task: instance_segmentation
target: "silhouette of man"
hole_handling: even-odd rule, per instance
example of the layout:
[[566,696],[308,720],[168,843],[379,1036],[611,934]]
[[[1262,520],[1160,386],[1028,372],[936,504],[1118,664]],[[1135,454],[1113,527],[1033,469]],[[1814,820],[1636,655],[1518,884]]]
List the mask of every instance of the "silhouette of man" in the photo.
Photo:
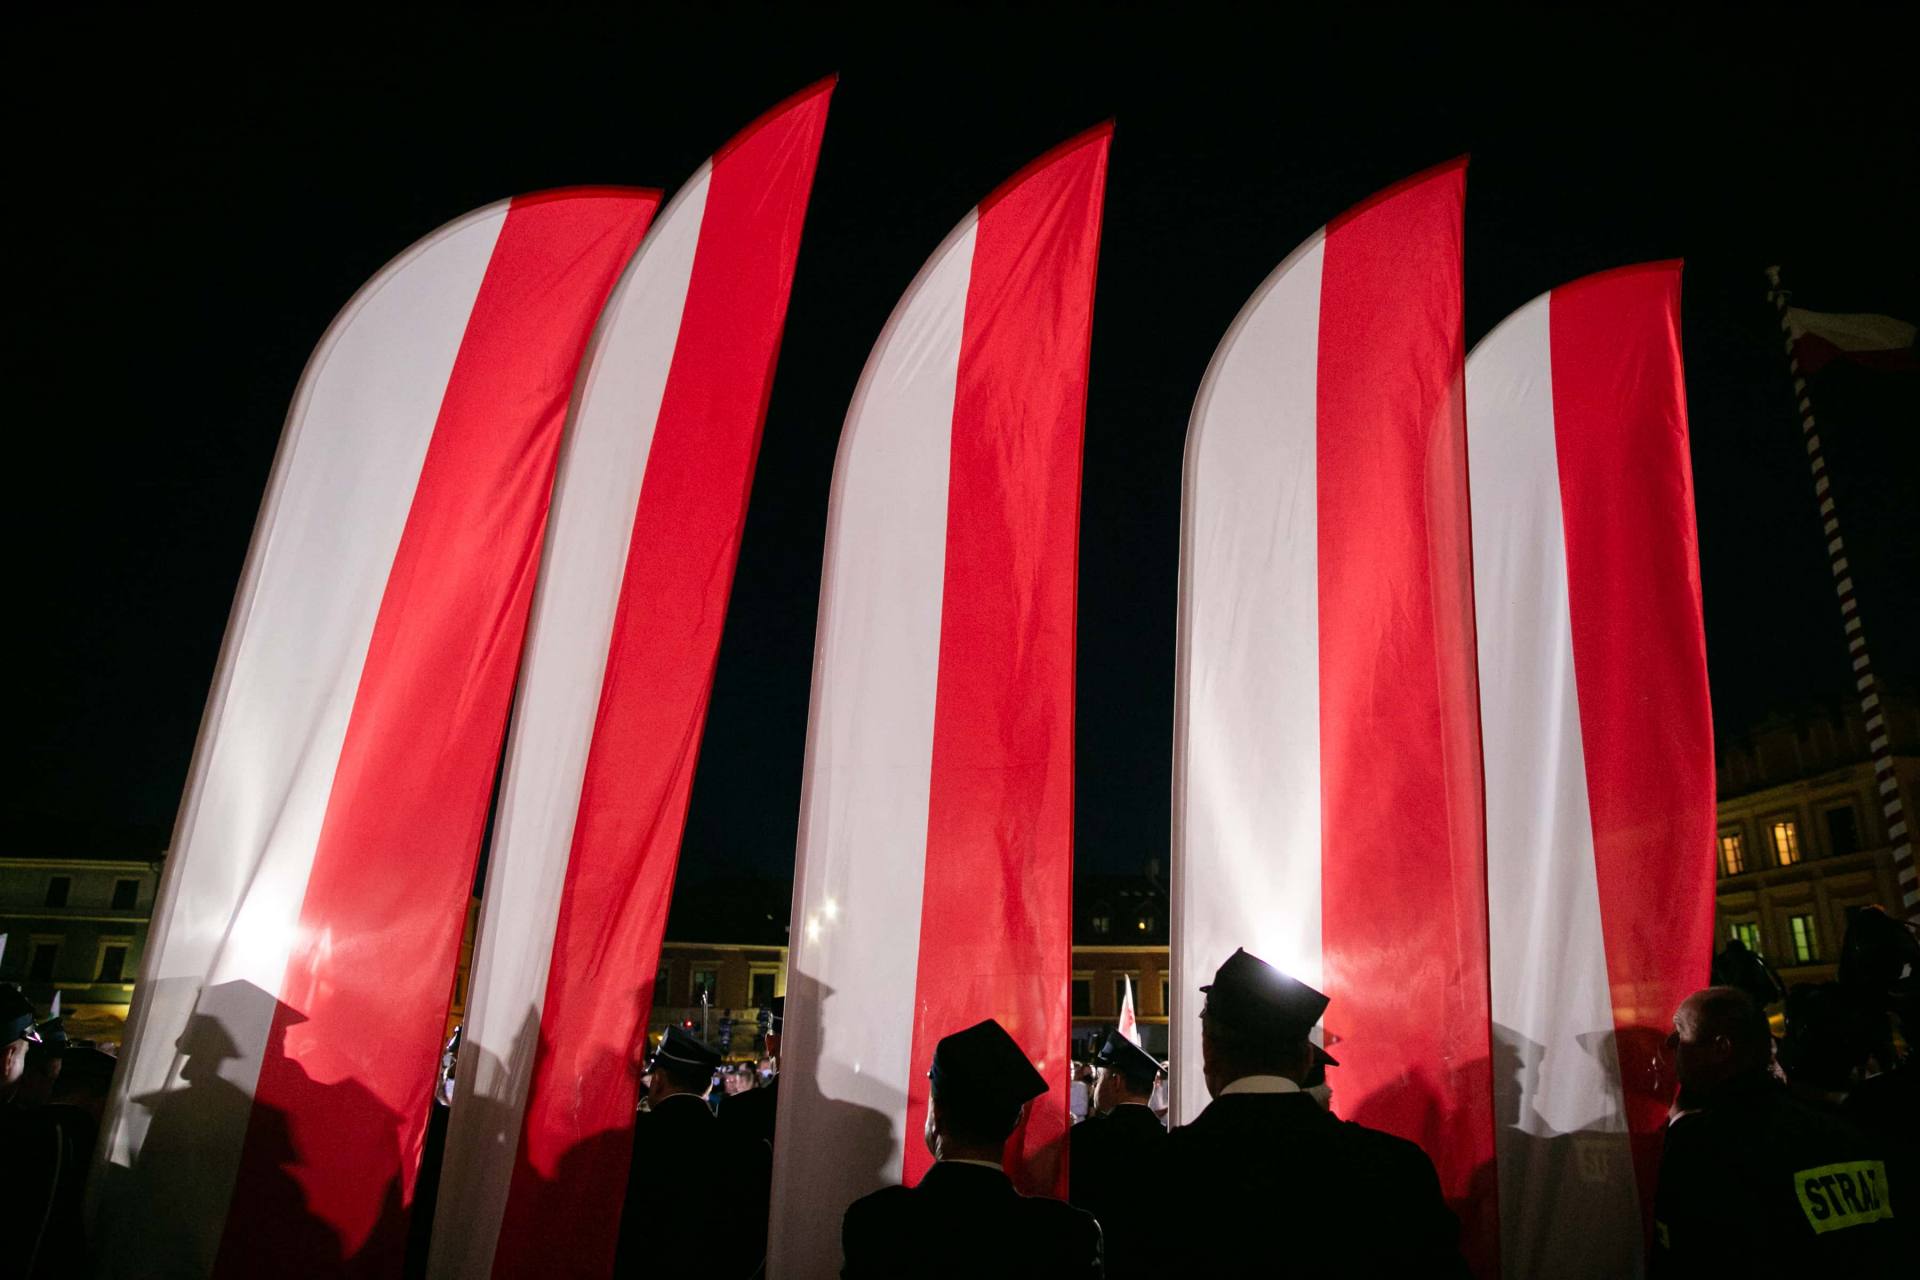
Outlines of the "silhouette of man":
[[1093,1088],[1091,1117],[1069,1130],[1070,1203],[1093,1214],[1102,1227],[1107,1275],[1117,1278],[1158,1274],[1161,1269],[1156,1254],[1158,1192],[1163,1184],[1166,1129],[1149,1104],[1161,1063],[1115,1030],[1109,1034],[1093,1061],[1098,1071]]
[[1324,1267],[1355,1275],[1466,1276],[1458,1245],[1458,1222],[1445,1203],[1431,1159],[1411,1142],[1335,1117],[1301,1087],[1316,1061],[1309,1033],[1325,1011],[1329,998],[1243,950],[1236,950],[1202,991],[1208,997],[1201,1014],[1203,1068],[1211,1102],[1192,1123],[1173,1130],[1168,1139],[1169,1221],[1188,1224],[1174,1260],[1182,1274],[1245,1275],[1274,1274],[1278,1268]]
[[1018,1126],[1027,1104],[1049,1088],[1009,1034],[990,1019],[939,1040],[930,1071],[931,1095],[924,1136],[936,1162],[916,1187],[888,1187],[853,1202],[843,1219],[844,1278],[1002,1276],[1101,1277],[1101,1228],[1092,1216],[1058,1200],[1020,1195],[1001,1166],[1007,1142]]
[[[614,1271],[615,1276],[649,1276],[656,1267],[661,1246],[669,1240],[699,1241],[703,1271],[725,1280],[755,1275],[766,1260],[766,1206],[771,1178],[770,1151],[766,1144],[724,1129],[707,1103],[713,1074],[722,1059],[716,1050],[677,1026],[665,1034],[651,1062],[647,1096],[649,1109],[635,1116],[632,1158]],[[742,1213],[730,1196],[734,1192],[763,1211]]]
[[1676,1012],[1669,1042],[1680,1084],[1681,1100],[1667,1130],[1655,1202],[1655,1231],[1650,1270],[1655,1275],[1825,1275],[1859,1277],[1893,1275],[1904,1215],[1888,1182],[1881,1145],[1838,1117],[1796,1099],[1771,1076],[1772,1036],[1764,1013],[1749,994],[1735,987],[1709,987],[1687,997]]

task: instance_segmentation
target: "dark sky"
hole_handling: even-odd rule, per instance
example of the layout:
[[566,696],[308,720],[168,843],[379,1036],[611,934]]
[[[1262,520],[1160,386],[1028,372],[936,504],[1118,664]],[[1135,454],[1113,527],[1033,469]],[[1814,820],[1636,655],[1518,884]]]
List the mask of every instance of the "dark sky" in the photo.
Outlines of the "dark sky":
[[[639,16],[343,21],[296,32],[123,16],[14,24],[3,84],[11,197],[8,516],[18,601],[4,852],[165,843],[230,602],[289,398],[311,346],[358,285],[416,238],[469,209],[517,192],[589,182],[673,187],[738,128],[797,87],[839,71],[715,687],[682,863],[687,875],[788,874],[792,857],[826,498],[836,437],[860,366],[901,290],[963,211],[1028,159],[1089,124],[1116,118],[1092,356],[1081,551],[1078,849],[1084,867],[1127,871],[1165,854],[1180,463],[1191,400],[1211,351],[1252,289],[1302,237],[1375,189],[1450,156],[1470,152],[1466,303],[1469,340],[1555,283],[1633,260],[1685,257],[1685,328],[1711,674],[1720,731],[1847,695],[1850,675],[1763,268],[1781,262],[1803,305],[1920,317],[1920,67],[1889,19],[1819,5],[1792,18],[1471,19],[1463,27],[1374,15],[1348,22],[1267,26],[1246,15],[1190,20],[1129,10],[1032,20],[996,11],[893,27],[854,17],[649,21]],[[1920,610],[1920,379],[1838,369],[1813,388],[1876,663],[1893,682],[1913,685]]]

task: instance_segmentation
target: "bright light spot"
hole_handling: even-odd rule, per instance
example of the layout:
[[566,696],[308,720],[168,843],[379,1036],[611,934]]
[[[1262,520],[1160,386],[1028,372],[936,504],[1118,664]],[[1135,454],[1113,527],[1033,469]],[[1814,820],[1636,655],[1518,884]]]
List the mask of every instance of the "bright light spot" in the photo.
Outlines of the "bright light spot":
[[839,909],[836,901],[828,896],[823,902],[823,914],[826,920],[831,922],[837,919]]
[[809,917],[806,927],[806,934],[809,941],[817,941],[821,931],[818,917]]

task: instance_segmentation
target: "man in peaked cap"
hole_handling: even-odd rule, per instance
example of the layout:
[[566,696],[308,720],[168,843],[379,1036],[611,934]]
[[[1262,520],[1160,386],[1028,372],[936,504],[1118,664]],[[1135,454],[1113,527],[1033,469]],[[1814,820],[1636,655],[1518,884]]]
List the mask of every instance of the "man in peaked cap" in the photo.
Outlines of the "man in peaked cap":
[[33,1005],[17,987],[10,984],[0,984],[0,1100],[10,1098],[25,1071],[30,1046],[40,1042]]
[[648,1076],[648,1110],[636,1115],[627,1192],[614,1271],[615,1276],[642,1276],[657,1271],[662,1248],[677,1240],[699,1241],[703,1270],[720,1278],[756,1276],[765,1261],[766,1216],[739,1211],[740,1197],[764,1207],[772,1173],[767,1145],[725,1130],[707,1104],[713,1073],[722,1060],[719,1052],[678,1026],[669,1028],[653,1055]]
[[[777,1072],[765,1086],[746,1090],[724,1099],[719,1114],[721,1121],[734,1131],[767,1144],[770,1148],[773,1142],[777,1114],[779,1077]],[[765,1035],[766,1055],[777,1063],[784,1016],[784,996],[774,997],[769,1008],[761,1012],[761,1025]]]
[[1432,1162],[1414,1143],[1335,1117],[1301,1088],[1315,1061],[1309,1034],[1330,1003],[1325,995],[1238,949],[1201,990],[1208,996],[1201,1013],[1203,1072],[1212,1102],[1191,1122],[1168,1135],[1169,1219],[1192,1227],[1182,1238],[1180,1263],[1193,1274],[1271,1275],[1282,1259],[1289,1268],[1325,1267],[1356,1275],[1466,1276],[1455,1217],[1445,1204]]
[[1161,1062],[1115,1030],[1109,1033],[1093,1060],[1099,1072],[1094,1085],[1092,1117],[1069,1131],[1070,1203],[1091,1212],[1101,1224],[1108,1277],[1159,1275],[1159,1214],[1150,1208],[1158,1201],[1163,1184],[1166,1129],[1149,1104]]
[[929,1074],[932,1089],[924,1136],[936,1162],[916,1187],[890,1187],[861,1198],[848,1209],[843,1222],[844,1278],[982,1276],[1101,1277],[1101,1228],[1092,1216],[1057,1200],[1020,1195],[1001,1166],[1007,1142],[1018,1126],[1028,1103],[1049,1089],[1012,1037],[993,1019],[940,1039]]

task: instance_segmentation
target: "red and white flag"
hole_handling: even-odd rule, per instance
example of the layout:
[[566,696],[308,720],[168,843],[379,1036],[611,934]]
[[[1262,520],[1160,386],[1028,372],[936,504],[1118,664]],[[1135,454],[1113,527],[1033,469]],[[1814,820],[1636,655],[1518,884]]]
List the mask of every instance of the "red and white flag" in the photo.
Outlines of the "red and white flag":
[[514,198],[442,227],[386,267],[346,306],[316,350],[297,388],[225,638],[166,867],[95,1175],[94,1240],[106,1275],[397,1274],[462,928],[521,648],[566,408],[595,317],[659,203],[653,191],[581,190]]
[[1117,1028],[1121,1036],[1137,1046],[1142,1044],[1133,997],[1130,975],[1123,975],[1124,988]]
[[1552,290],[1513,314],[1476,347],[1467,364],[1475,587],[1487,825],[1491,985],[1503,1256],[1508,1275],[1635,1275],[1643,1270],[1642,1215],[1649,1205],[1672,1082],[1658,1054],[1681,998],[1707,983],[1712,940],[1715,779],[1679,328],[1679,263],[1618,269]]
[[1494,1204],[1475,1181],[1494,1156],[1487,1016],[1484,868],[1462,393],[1462,228],[1466,162],[1458,160],[1385,191],[1316,232],[1261,285],[1217,350],[1194,409],[1186,459],[1175,741],[1171,1045],[1174,1122],[1191,1121],[1206,1105],[1197,1022],[1201,984],[1240,946],[1330,995],[1325,1029],[1342,1044],[1338,1090],[1347,1116],[1418,1142],[1435,1160],[1446,1195],[1463,1217],[1470,1257],[1493,1249]]
[[495,825],[431,1253],[433,1275],[605,1275],[613,1265],[627,1181],[639,1060],[713,672],[832,84],[823,81],[766,114],[701,168],[666,208],[607,305],[579,388],[556,489]]
[[1027,1192],[1063,1191],[1069,1077],[1075,596],[1082,438],[1096,261],[1110,128],[1084,134],[1028,167],[973,211],[935,252],[894,312],[866,365],[843,431],[830,506],[798,850],[769,1259],[777,1276],[833,1276],[840,1265],[840,1219],[852,1199],[893,1182],[915,1183],[932,1161],[921,1140],[932,1051],[939,1038],[992,1015],[1009,1030],[1051,1085],[1011,1144],[1008,1171]]

